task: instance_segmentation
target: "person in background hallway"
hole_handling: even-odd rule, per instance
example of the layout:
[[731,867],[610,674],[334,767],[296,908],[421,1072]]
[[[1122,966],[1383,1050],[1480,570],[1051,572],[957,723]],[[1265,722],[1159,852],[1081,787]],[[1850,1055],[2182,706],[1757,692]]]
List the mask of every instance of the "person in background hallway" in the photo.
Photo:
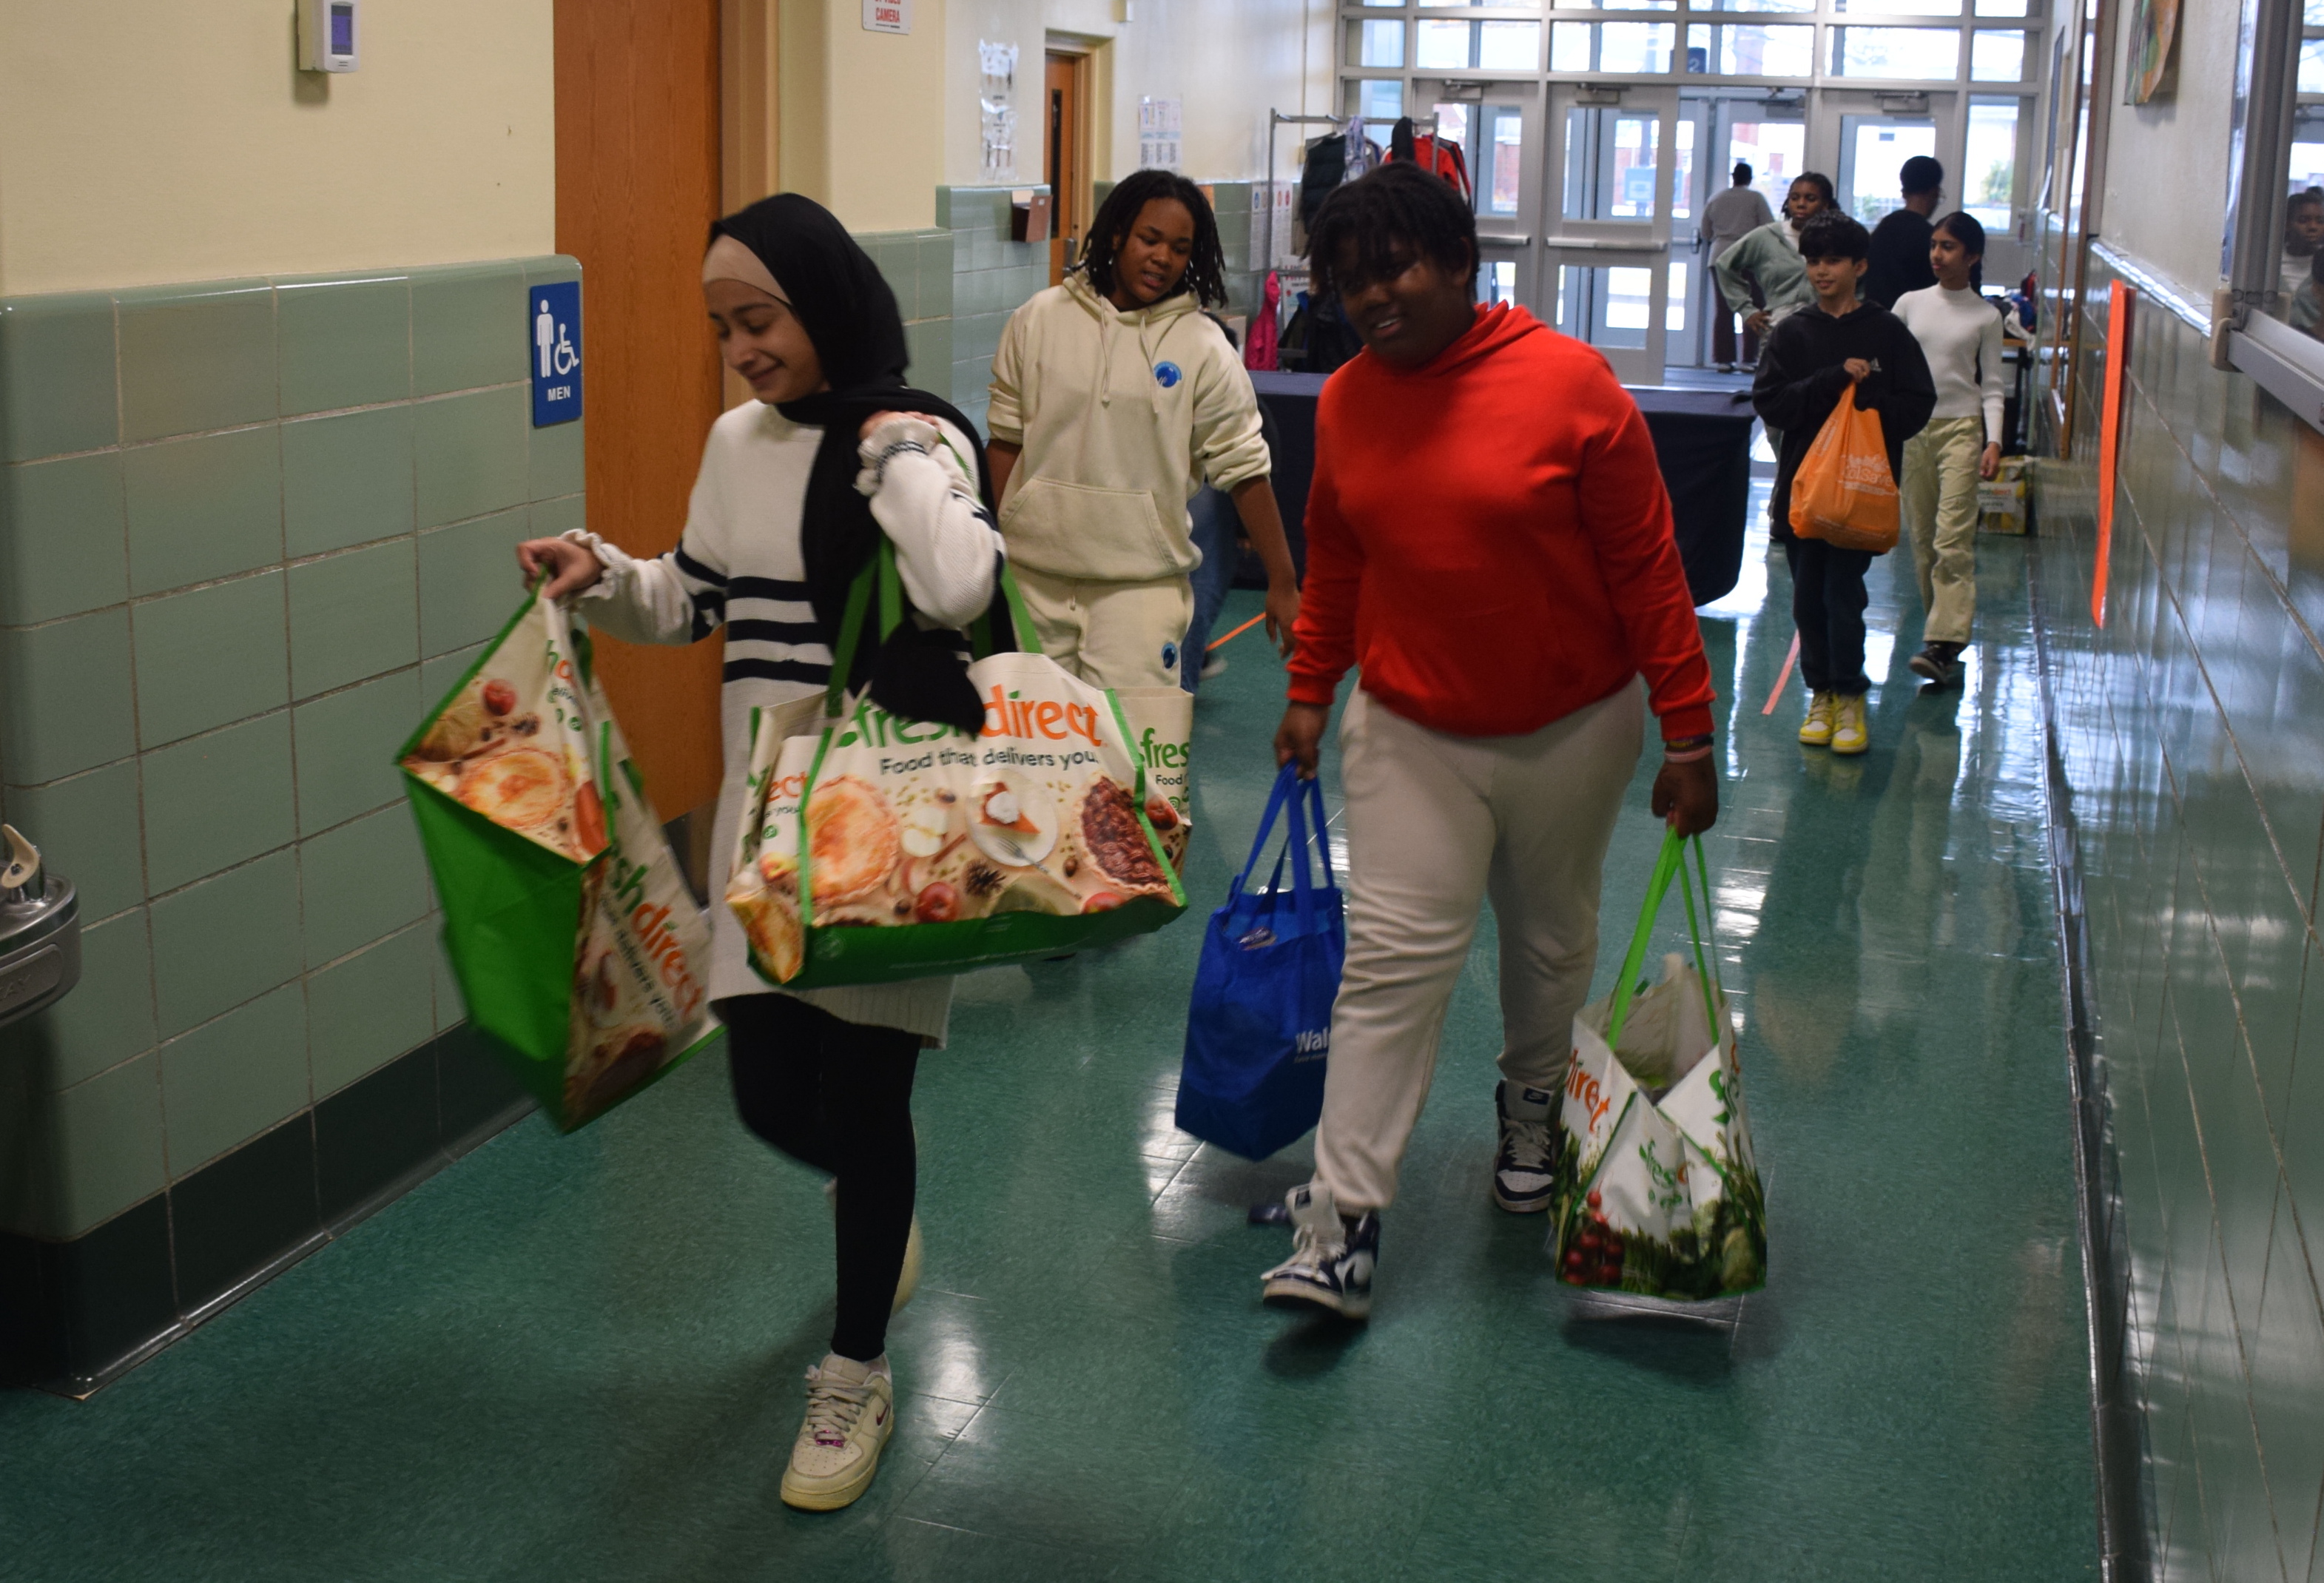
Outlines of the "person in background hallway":
[[[641,561],[585,529],[521,544],[517,559],[527,579],[547,570],[550,597],[574,597],[594,625],[625,641],[687,644],[725,629],[721,710],[724,760],[714,850],[732,851],[744,808],[752,713],[825,692],[847,591],[884,536],[894,545],[908,612],[924,629],[959,629],[982,615],[1008,618],[995,595],[1001,545],[979,486],[982,463],[968,421],[938,398],[903,386],[908,347],[895,300],[873,264],[832,215],[805,197],[780,193],[715,223],[703,268],[703,294],[724,357],[758,396],[718,418],[707,441],[678,548]],[[895,1388],[884,1346],[889,1316],[911,1296],[918,1268],[915,1143],[909,1099],[921,1050],[944,1043],[952,980],[798,992],[770,991],[751,967],[746,941],[730,909],[712,906],[711,993],[728,1033],[733,1090],[744,1125],[773,1146],[829,1176],[836,1235],[837,1303],[829,1354],[807,1374],[808,1407],[779,1487],[784,1503],[812,1511],[846,1506],[868,1488],[895,1421]],[[910,717],[952,718],[894,706],[955,688],[972,717],[978,705],[958,659],[941,644],[915,644],[882,669],[879,700]],[[853,675],[864,686],[882,652],[878,643],[860,647]]]
[[2292,296],[2288,305],[2287,317],[2292,327],[2317,338],[2324,339],[2324,253],[2320,252],[2312,263],[2310,274]]
[[1180,651],[1194,614],[1190,574],[1199,563],[1187,501],[1205,482],[1227,495],[1268,573],[1268,628],[1287,654],[1299,605],[1296,575],[1269,480],[1271,464],[1250,376],[1218,326],[1197,310],[1225,300],[1223,257],[1213,211],[1198,187],[1176,172],[1147,169],[1116,185],[1089,227],[1087,251],[1062,284],[1036,294],[1010,319],[993,363],[989,416],[992,478],[1010,561],[1045,653],[1082,679],[1106,688],[1182,686]]
[[1931,219],[1941,199],[1944,173],[1941,162],[1923,155],[1907,159],[1900,169],[1903,206],[1882,218],[1870,236],[1868,267],[1861,294],[1882,308],[1891,308],[1904,292],[1927,289],[1936,284],[1930,261]]
[[[1241,524],[1231,496],[1206,483],[1188,503],[1191,534],[1203,560],[1191,576],[1194,612],[1182,647],[1181,679],[1185,691],[1198,692],[1200,680],[1223,672],[1229,662],[1223,654],[1211,659],[1206,653],[1218,616],[1232,588],[1240,557]],[[1264,403],[1259,404],[1262,435],[1271,458],[1279,441]],[[1232,347],[1238,346],[1234,334],[1223,322],[1208,314]]]
[[[1743,316],[1746,334],[1764,338],[1774,324],[1813,301],[1798,251],[1798,230],[1811,217],[1831,207],[1834,190],[1828,176],[1807,171],[1795,178],[1787,190],[1783,218],[1756,227],[1715,261],[1711,268],[1729,312]],[[1752,286],[1756,285],[1758,300],[1755,307]]]
[[1869,745],[1863,699],[1871,684],[1864,671],[1864,578],[1873,554],[1794,536],[1790,523],[1791,481],[1824,422],[1852,384],[1857,405],[1879,414],[1892,479],[1901,475],[1903,446],[1925,425],[1937,398],[1928,366],[1911,331],[1886,310],[1861,299],[1858,289],[1867,269],[1868,235],[1858,221],[1836,211],[1818,215],[1802,228],[1800,243],[1815,300],[1813,310],[1789,316],[1768,339],[1753,387],[1754,405],[1769,427],[1783,435],[1771,506],[1771,534],[1784,545],[1794,582],[1794,616],[1800,641],[1799,669],[1812,699],[1798,740],[1843,754],[1863,754]]
[[1671,510],[1644,421],[1600,354],[1513,305],[1477,306],[1475,216],[1453,189],[1414,165],[1391,163],[1336,191],[1320,209],[1310,236],[1318,290],[1337,292],[1366,347],[1323,387],[1307,518],[1307,591],[1276,753],[1312,777],[1338,683],[1351,666],[1360,671],[1340,728],[1350,873],[1345,969],[1333,1010],[1314,1180],[1289,1193],[1295,1253],[1263,1276],[1264,1298],[1360,1318],[1369,1312],[1382,1215],[1431,1081],[1445,1013],[1488,895],[1497,917],[1504,1036],[1492,1197],[1504,1209],[1526,1214],[1548,1208],[1556,1100],[1595,963],[1601,866],[1642,741],[1641,672],[1665,745],[1651,806],[1683,836],[1709,829],[1717,814],[1710,673],[1673,532]]
[[[1732,186],[1710,199],[1697,226],[1698,238],[1708,243],[1710,260],[1713,264],[1751,231],[1772,223],[1774,217],[1763,195],[1751,186],[1754,171],[1749,163],[1738,162],[1732,171]],[[1720,293],[1712,319],[1714,359],[1720,373],[1734,373],[1736,363],[1736,318]],[[1755,364],[1757,353],[1757,335],[1746,331],[1742,362]],[[1720,292],[1715,274],[1711,277],[1711,291]]]
[[2310,188],[2292,193],[2287,203],[2284,249],[2280,290],[2293,301],[2287,302],[2287,312],[2296,312],[2298,294],[2310,289],[2319,260],[2324,260],[2324,188]]
[[1898,298],[1893,311],[1914,337],[1928,364],[1937,395],[1931,420],[1905,446],[1901,504],[1924,610],[1923,648],[1909,661],[1912,670],[1941,688],[1960,681],[1959,656],[1969,641],[1975,610],[1978,481],[1997,476],[2005,398],[2001,314],[1971,286],[1971,276],[1985,250],[1985,232],[1977,218],[1959,211],[1937,222],[1932,235],[1930,261],[1937,283]]

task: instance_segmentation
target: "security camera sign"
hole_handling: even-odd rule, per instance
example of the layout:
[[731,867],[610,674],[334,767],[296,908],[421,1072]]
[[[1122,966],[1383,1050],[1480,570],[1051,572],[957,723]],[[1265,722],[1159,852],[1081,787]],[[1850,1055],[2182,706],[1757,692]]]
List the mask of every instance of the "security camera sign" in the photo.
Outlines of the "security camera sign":
[[527,343],[530,352],[534,427],[542,427],[570,421],[582,417],[581,310],[579,282],[565,282],[533,285],[526,298]]
[[862,26],[864,30],[898,34],[908,34],[911,30],[911,0],[863,0]]

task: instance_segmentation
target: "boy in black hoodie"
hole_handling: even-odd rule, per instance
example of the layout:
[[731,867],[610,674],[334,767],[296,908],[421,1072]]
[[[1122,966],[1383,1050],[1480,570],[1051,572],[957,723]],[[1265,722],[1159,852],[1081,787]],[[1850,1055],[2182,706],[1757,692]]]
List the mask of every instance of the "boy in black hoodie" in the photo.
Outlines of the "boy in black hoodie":
[[1771,535],[1784,545],[1794,581],[1793,611],[1800,639],[1800,670],[1812,699],[1799,740],[1842,754],[1861,754],[1869,745],[1863,699],[1871,684],[1864,671],[1864,577],[1872,555],[1794,536],[1789,522],[1793,477],[1828,417],[1853,382],[1858,406],[1879,414],[1892,478],[1900,476],[1904,444],[1927,423],[1936,399],[1932,376],[1914,335],[1886,310],[1858,296],[1858,285],[1868,267],[1868,238],[1863,226],[1841,212],[1828,210],[1811,218],[1801,230],[1799,247],[1816,302],[1777,323],[1763,351],[1753,391],[1754,406],[1768,428],[1782,437],[1772,504]]

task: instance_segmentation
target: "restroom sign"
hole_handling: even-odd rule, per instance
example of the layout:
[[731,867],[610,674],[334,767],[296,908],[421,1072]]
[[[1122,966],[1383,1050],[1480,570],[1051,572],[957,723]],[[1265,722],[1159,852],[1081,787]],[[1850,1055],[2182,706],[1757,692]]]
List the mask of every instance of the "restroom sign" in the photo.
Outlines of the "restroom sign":
[[862,0],[862,26],[863,30],[899,34],[908,34],[911,30],[911,0]]
[[549,426],[576,420],[582,416],[581,317],[579,282],[565,282],[532,286],[526,298],[526,340],[531,357],[534,427]]

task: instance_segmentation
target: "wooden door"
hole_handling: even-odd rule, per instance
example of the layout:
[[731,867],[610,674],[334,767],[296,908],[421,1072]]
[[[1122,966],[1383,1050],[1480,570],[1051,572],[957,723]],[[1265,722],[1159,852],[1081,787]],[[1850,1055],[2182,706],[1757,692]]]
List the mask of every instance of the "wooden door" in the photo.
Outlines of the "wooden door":
[[1081,236],[1087,225],[1091,187],[1087,171],[1084,126],[1087,57],[1051,51],[1046,58],[1046,180],[1053,193],[1049,283],[1061,283],[1066,265],[1075,257]]
[[[706,432],[721,409],[720,361],[704,314],[698,271],[708,225],[720,212],[719,0],[555,0],[557,248],[582,262],[586,344],[586,512],[589,527],[636,556],[657,555],[677,545]],[[715,640],[682,648],[636,646],[600,638],[595,651],[607,690],[660,816],[670,819],[715,799],[721,773],[719,715],[720,646]]]

